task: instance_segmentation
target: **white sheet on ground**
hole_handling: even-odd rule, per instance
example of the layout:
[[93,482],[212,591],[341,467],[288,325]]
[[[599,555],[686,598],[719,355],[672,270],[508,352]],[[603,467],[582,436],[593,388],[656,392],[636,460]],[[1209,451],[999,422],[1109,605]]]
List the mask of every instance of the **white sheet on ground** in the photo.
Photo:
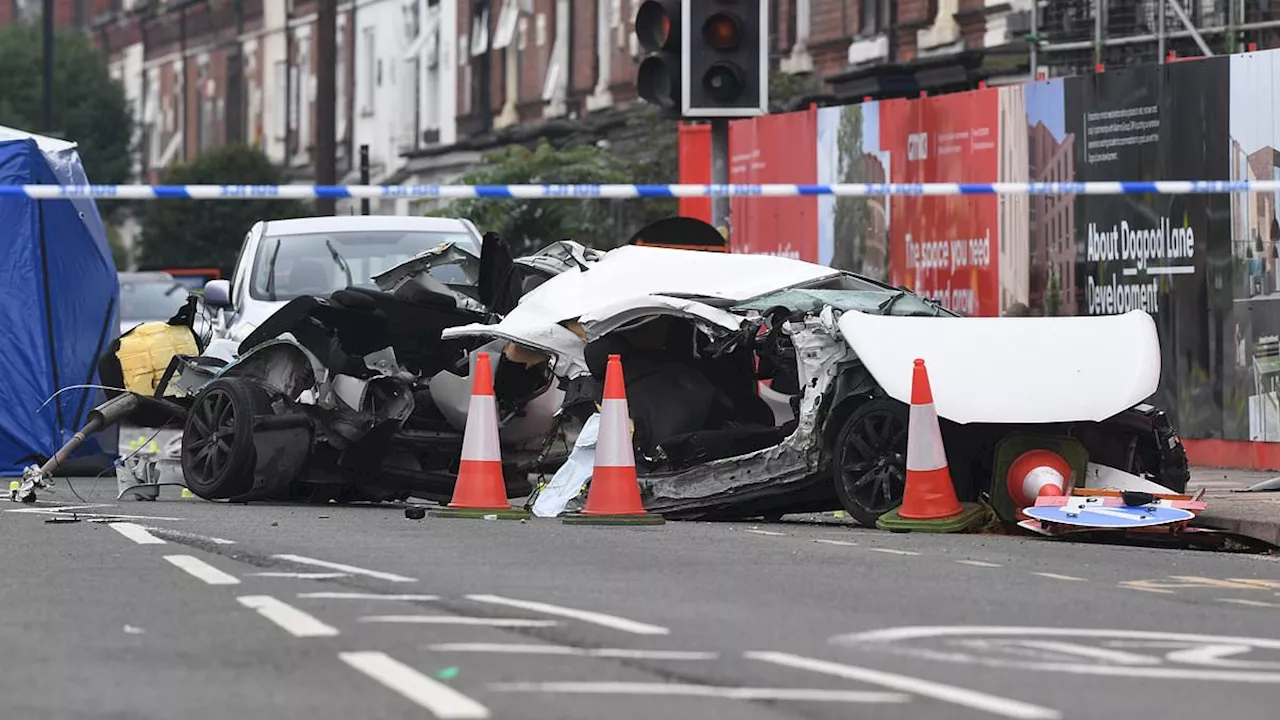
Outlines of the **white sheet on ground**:
[[574,447],[567,460],[557,471],[551,480],[540,492],[533,506],[533,514],[538,517],[554,517],[562,513],[568,503],[580,493],[583,486],[591,476],[594,469],[596,446],[601,415],[597,412],[587,420],[577,437]]

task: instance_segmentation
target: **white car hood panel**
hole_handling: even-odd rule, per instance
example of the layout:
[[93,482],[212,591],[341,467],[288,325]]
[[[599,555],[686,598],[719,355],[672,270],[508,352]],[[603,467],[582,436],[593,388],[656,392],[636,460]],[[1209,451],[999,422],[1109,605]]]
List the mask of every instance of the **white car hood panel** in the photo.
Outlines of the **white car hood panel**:
[[888,395],[900,401],[910,403],[913,360],[925,359],[938,416],[960,423],[1009,423],[1026,424],[1104,420],[1148,399],[1157,389],[1162,364],[1156,327],[1149,314],[1137,310],[1121,315],[1098,317],[1003,318],[929,318],[882,316],[856,312],[843,313],[838,323],[843,337]]
[[[447,339],[470,336],[499,337],[559,354],[577,352],[571,364],[581,363],[582,341],[574,336],[576,347],[548,342],[553,336],[565,337],[550,327],[559,327],[559,323],[586,317],[602,322],[610,312],[621,312],[635,306],[653,304],[655,295],[699,296],[741,301],[788,287],[838,274],[835,269],[800,261],[769,256],[721,253],[636,246],[625,246],[611,251],[585,271],[573,269],[548,280],[526,296],[501,322],[493,325],[474,324],[445,330],[442,336]],[[721,315],[714,319],[702,317],[718,324],[729,322]],[[669,306],[670,299],[655,302]]]

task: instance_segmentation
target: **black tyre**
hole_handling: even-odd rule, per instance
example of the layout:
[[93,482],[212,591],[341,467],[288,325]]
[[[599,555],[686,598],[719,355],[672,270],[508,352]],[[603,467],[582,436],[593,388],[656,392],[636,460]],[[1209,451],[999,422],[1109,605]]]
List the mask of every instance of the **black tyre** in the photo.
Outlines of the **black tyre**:
[[270,413],[268,396],[265,390],[252,382],[231,378],[217,379],[203,389],[191,407],[184,429],[181,451],[181,461],[185,483],[193,493],[207,500],[228,499],[243,495],[253,488],[256,451],[253,438],[255,417]]
[[832,469],[836,493],[844,508],[860,525],[873,528],[878,518],[901,503],[905,486],[908,414],[906,405],[884,398],[875,398],[857,408],[846,420],[837,437]]

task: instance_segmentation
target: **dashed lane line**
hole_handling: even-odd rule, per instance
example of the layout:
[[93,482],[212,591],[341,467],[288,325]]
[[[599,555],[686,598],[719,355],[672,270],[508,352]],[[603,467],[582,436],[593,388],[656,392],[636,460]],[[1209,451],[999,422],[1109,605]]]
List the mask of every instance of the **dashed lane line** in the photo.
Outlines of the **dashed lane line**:
[[410,667],[381,652],[343,652],[338,657],[350,666],[427,710],[442,720],[483,720],[490,717],[488,709],[476,701],[454,689],[422,674]]
[[465,626],[516,627],[532,628],[539,627],[550,627],[558,625],[558,621],[548,620],[535,620],[515,618],[495,618],[439,615],[381,615],[360,617],[359,622],[371,623],[459,625]]
[[1216,598],[1219,602],[1235,604],[1253,607],[1274,608],[1280,608],[1280,603],[1240,598]]
[[887,548],[869,548],[869,551],[907,556],[918,556],[922,554],[918,552]]
[[332,637],[340,634],[337,629],[322,622],[313,616],[271,596],[263,595],[243,596],[236,598],[240,604],[254,610],[259,614],[296,637]]
[[350,573],[316,573],[294,572],[259,572],[251,574],[258,577],[279,578],[306,579],[313,580],[336,579],[338,578],[350,577]]
[[910,698],[905,694],[888,692],[782,688],[730,687],[669,683],[612,682],[547,682],[543,683],[493,683],[488,689],[499,692],[532,692],[556,694],[594,694],[656,696],[687,696],[741,700],[833,702],[856,703],[902,703]]
[[998,568],[1003,566],[1001,564],[972,560],[955,560],[956,563],[970,566],[986,568]]
[[1068,581],[1076,581],[1087,582],[1087,579],[1074,576],[1045,572],[1033,572],[1032,574],[1042,577],[1053,579]]
[[720,657],[719,653],[713,652],[688,651],[644,650],[620,648],[582,648],[569,646],[537,644],[471,643],[441,643],[428,646],[430,650],[444,652],[514,654],[535,655],[576,656],[621,659],[669,660],[714,660]]
[[669,635],[671,630],[664,627],[648,624],[598,612],[570,608],[539,602],[521,600],[492,595],[468,595],[467,598],[473,601],[523,609],[528,611],[569,618],[639,635]]
[[415,594],[387,594],[352,592],[308,592],[298,594],[297,597],[303,599],[361,600],[406,601],[410,602],[429,601],[435,601],[440,599],[438,595]]
[[1059,720],[1063,716],[1059,711],[981,692],[904,675],[794,655],[787,653],[766,651],[744,653],[747,658],[782,666],[824,674],[876,685],[986,712],[1018,720]]
[[817,538],[812,540],[815,543],[826,544],[830,545],[852,547],[857,546],[857,543],[848,541],[829,539]]
[[782,537],[786,537],[787,533],[754,529],[746,529],[745,532],[765,536]]
[[233,585],[241,583],[239,579],[220,570],[191,555],[170,555],[164,557],[165,560],[206,583],[212,585]]
[[108,523],[108,527],[114,530],[130,540],[138,544],[167,544],[166,541],[154,535],[145,528],[136,524],[128,522],[116,522],[112,523]]
[[393,582],[416,582],[416,579],[392,573],[368,569],[291,554],[278,554],[272,556],[274,559],[325,568],[337,571],[368,576]]

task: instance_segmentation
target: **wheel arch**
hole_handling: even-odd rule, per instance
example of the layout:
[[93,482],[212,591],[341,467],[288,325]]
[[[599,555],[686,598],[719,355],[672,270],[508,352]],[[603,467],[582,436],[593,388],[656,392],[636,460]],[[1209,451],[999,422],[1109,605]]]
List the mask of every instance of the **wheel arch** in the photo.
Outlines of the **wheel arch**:
[[252,380],[294,401],[305,390],[315,387],[319,378],[326,374],[326,370],[316,357],[300,345],[285,339],[278,339],[258,346],[229,366],[221,373],[219,377],[234,377]]

